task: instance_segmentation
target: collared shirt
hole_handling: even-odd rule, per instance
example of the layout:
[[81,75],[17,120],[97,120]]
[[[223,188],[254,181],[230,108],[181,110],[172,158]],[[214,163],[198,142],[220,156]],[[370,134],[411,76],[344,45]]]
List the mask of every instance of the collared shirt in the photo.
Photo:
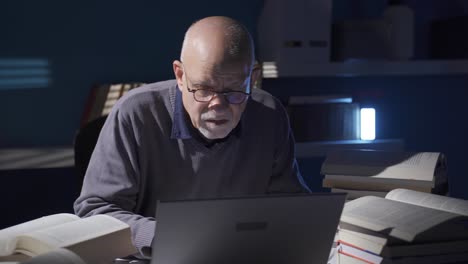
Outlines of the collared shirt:
[[192,134],[187,125],[187,118],[185,110],[183,104],[182,99],[182,95],[181,91],[177,88],[176,93],[174,109],[173,116],[173,125],[171,134],[171,138],[176,139],[188,139],[192,138]]
[[82,217],[98,214],[107,214],[123,221],[131,227],[133,243],[143,256],[149,257],[156,224],[155,213],[158,200],[205,199],[227,197],[303,192],[307,190],[294,157],[294,142],[286,112],[280,102],[265,91],[254,89],[248,101],[238,126],[232,134],[219,143],[209,146],[194,136],[196,132],[183,108],[182,97],[175,80],[146,85],[132,90],[120,99],[113,108],[102,129],[86,173],[81,194],[74,204],[75,213]]

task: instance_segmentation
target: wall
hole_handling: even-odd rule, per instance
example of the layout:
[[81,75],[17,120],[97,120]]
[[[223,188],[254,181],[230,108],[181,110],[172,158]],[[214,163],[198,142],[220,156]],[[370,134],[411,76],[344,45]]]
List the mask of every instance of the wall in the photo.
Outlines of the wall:
[[[185,29],[193,20],[210,15],[228,15],[240,20],[256,35],[256,20],[263,2],[259,0],[221,1],[210,0],[173,2],[167,1],[83,1],[70,3],[56,0],[37,1],[17,0],[9,0],[0,2],[0,59],[11,58],[41,58],[49,60],[51,67],[51,84],[48,88],[12,90],[0,90],[0,147],[72,145],[74,133],[77,129],[90,88],[95,84],[124,81],[138,81],[149,82],[172,78],[171,62],[179,56],[180,45]],[[434,19],[466,14],[468,10],[468,2],[460,0],[447,1],[441,0],[429,0],[425,1],[407,0],[406,3],[414,10],[416,21],[415,58],[428,58],[428,29],[430,21]],[[346,19],[375,18],[381,15],[388,0],[333,0],[333,21],[338,22]]]
[[178,59],[183,35],[186,29],[194,20],[211,15],[227,15],[241,20],[251,31],[255,33],[255,21],[262,2],[258,0],[252,1],[245,0],[228,2],[211,0],[193,1],[90,1],[68,2],[53,0],[40,1],[13,0],[0,2],[0,59],[11,58],[40,58],[49,60],[51,67],[51,86],[46,88],[11,90],[0,90],[0,111],[1,115],[0,134],[0,147],[72,145],[74,134],[78,127],[88,93],[93,84],[124,81],[137,81],[150,82],[172,78],[172,60]]

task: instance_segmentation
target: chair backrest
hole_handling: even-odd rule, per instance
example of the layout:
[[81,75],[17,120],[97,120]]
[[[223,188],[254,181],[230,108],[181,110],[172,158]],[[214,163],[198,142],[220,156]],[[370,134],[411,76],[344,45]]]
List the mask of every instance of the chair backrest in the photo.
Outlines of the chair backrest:
[[145,83],[118,83],[116,84],[106,84],[94,86],[91,91],[88,97],[84,112],[82,116],[81,127],[92,121],[97,118],[107,115],[110,111],[119,98],[126,94],[130,90],[140,86]]
[[107,118],[107,116],[118,99],[130,90],[144,84],[145,83],[123,83],[98,85],[92,88],[86,104],[85,110],[82,116],[80,127],[75,136],[74,141],[74,151],[75,169],[78,175],[78,182],[79,190],[81,190],[82,185],[91,156],[93,152],[101,130]]
[[79,185],[79,189],[81,190],[82,183],[92,154],[94,150],[97,141],[101,130],[107,118],[107,114],[94,120],[88,123],[80,129],[78,131],[75,136],[74,143],[74,154],[75,168],[78,175]]

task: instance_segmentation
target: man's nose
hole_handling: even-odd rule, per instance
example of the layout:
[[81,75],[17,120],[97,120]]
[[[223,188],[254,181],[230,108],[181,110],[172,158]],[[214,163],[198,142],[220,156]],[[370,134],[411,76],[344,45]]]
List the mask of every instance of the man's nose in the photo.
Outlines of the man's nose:
[[211,100],[209,105],[210,107],[221,106],[227,106],[228,104],[228,103],[224,95],[222,94],[216,93]]

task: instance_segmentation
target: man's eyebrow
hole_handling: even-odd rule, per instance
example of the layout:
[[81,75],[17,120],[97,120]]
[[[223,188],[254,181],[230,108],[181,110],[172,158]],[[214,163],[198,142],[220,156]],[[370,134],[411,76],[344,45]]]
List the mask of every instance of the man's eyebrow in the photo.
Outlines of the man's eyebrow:
[[194,82],[192,85],[195,87],[209,89],[213,89],[213,85],[207,82],[203,82],[203,81],[201,82]]
[[[217,89],[217,84],[212,82],[208,80],[193,80],[192,82],[192,86],[196,88],[200,88],[213,90]],[[231,83],[230,83],[225,87],[224,88],[228,91],[237,91],[237,89],[235,88],[241,87],[245,85],[248,85],[247,79],[244,81],[235,81]]]

